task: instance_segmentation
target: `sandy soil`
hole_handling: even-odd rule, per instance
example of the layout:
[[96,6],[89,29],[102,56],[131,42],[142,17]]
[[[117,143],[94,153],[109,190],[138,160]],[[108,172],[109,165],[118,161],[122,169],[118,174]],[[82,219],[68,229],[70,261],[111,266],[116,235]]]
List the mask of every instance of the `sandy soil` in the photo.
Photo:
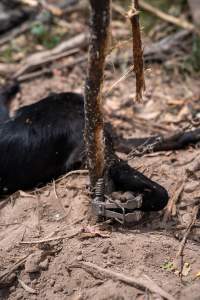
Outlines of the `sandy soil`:
[[[80,268],[70,268],[76,262],[91,262],[108,270],[116,271],[131,276],[139,277],[144,273],[176,299],[187,300],[195,300],[200,299],[200,286],[199,282],[200,262],[200,247],[199,220],[197,220],[184,249],[184,255],[175,259],[184,233],[191,220],[193,204],[200,194],[200,186],[199,182],[200,172],[194,174],[191,170],[199,156],[199,149],[191,148],[181,151],[151,154],[131,160],[130,164],[167,188],[171,197],[177,197],[177,202],[172,211],[173,215],[167,222],[163,221],[164,212],[145,215],[139,224],[134,224],[128,228],[118,224],[96,223],[91,215],[88,188],[88,175],[82,172],[70,175],[50,184],[39,190],[19,192],[0,203],[0,299],[18,300],[22,299],[37,300],[91,299],[104,300],[113,299],[117,300],[128,299],[162,299],[159,295],[143,291],[119,281],[89,273]],[[198,80],[194,78],[188,78],[183,81],[180,75],[165,73],[160,66],[154,66],[152,70],[147,72],[147,89],[143,104],[133,104],[134,88],[134,82],[131,77],[120,83],[105,99],[105,111],[106,117],[118,131],[126,136],[144,136],[150,133],[160,132],[165,133],[171,132],[180,128],[189,128],[193,126],[193,120],[200,108],[199,101]],[[13,103],[13,108],[36,101],[52,92],[63,91],[72,91],[81,92],[84,83],[85,63],[67,71],[67,75],[57,71],[52,78],[42,78],[23,84],[21,92]],[[121,71],[110,68],[106,73],[105,91],[121,76]],[[181,277],[181,261],[184,266]]]

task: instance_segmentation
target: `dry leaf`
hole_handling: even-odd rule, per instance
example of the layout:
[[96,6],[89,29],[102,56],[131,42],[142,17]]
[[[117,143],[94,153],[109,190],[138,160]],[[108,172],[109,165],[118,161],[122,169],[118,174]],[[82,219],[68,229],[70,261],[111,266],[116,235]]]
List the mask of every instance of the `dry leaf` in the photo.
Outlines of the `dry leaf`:
[[200,278],[200,270],[195,276],[195,278]]
[[184,263],[182,271],[182,275],[185,276],[187,276],[189,273],[191,269],[191,267],[189,263]]

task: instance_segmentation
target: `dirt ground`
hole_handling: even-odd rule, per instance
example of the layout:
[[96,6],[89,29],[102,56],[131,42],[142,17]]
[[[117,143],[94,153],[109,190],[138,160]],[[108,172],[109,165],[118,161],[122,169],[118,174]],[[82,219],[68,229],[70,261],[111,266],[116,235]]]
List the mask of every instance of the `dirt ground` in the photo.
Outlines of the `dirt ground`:
[[[173,152],[155,153],[133,158],[129,164],[164,186],[168,191],[174,203],[171,217],[166,220],[166,211],[145,215],[139,223],[126,227],[117,223],[102,222],[97,223],[91,214],[88,188],[89,180],[85,171],[68,174],[42,188],[31,191],[20,191],[0,203],[0,300],[68,300],[84,300],[88,299],[107,300],[129,300],[163,299],[156,293],[151,293],[147,290],[142,290],[100,274],[85,271],[80,265],[84,262],[91,262],[102,268],[138,278],[144,274],[176,299],[187,300],[200,300],[200,221],[197,219],[190,233],[182,255],[177,254],[183,237],[193,216],[193,208],[200,195],[200,171],[193,172],[199,158],[199,148],[191,147],[187,149]],[[104,105],[106,119],[111,122],[118,132],[128,137],[136,137],[159,133],[168,134],[182,128],[187,129],[199,126],[200,121],[199,82],[197,77],[183,76],[174,69],[173,72],[167,72],[164,65],[154,65],[146,71],[146,90],[143,103],[133,104],[135,87],[134,78],[130,76],[118,84],[108,93],[111,86],[121,77],[125,66],[115,69],[112,65],[112,55],[105,76],[105,98]],[[51,92],[71,91],[83,92],[86,66],[85,62],[64,71],[55,70],[51,78],[39,78],[22,84],[21,91],[13,102],[13,110],[21,106],[37,101]],[[131,55],[131,51],[125,51],[122,58],[125,62]],[[79,267],[73,268],[74,264],[80,263]],[[126,159],[124,154],[118,154]]]

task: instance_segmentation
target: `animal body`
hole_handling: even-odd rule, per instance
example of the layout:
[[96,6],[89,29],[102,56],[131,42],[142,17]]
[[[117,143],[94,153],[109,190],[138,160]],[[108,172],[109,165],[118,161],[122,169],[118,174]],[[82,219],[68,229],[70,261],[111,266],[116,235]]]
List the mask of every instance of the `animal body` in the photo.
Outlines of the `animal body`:
[[[84,166],[86,158],[84,148],[84,100],[82,95],[74,93],[65,93],[53,94],[43,99],[38,102],[21,108],[15,112],[14,116],[10,118],[7,107],[8,101],[17,90],[17,84],[14,84],[1,91],[0,96],[0,195],[12,193],[19,189],[29,189],[49,181],[67,172]],[[126,191],[130,191],[136,194],[142,194],[143,199],[141,209],[143,211],[154,211],[163,209],[168,201],[168,193],[163,187],[129,166],[126,162],[121,160],[116,157],[115,162],[110,165],[108,172],[109,176],[112,181],[115,190]]]

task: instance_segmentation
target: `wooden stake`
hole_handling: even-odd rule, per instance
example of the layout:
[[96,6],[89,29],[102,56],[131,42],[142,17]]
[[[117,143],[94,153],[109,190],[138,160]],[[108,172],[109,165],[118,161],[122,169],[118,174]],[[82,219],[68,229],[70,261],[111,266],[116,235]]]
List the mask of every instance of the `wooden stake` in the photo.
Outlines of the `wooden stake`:
[[144,69],[143,56],[143,52],[142,45],[140,28],[139,19],[139,13],[138,8],[139,10],[138,0],[133,0],[132,3],[132,7],[129,11],[128,13],[128,17],[130,20],[132,26],[133,46],[133,51],[134,69],[136,77],[136,101],[139,102],[142,100],[142,94],[145,89]]
[[102,108],[102,91],[103,79],[105,60],[109,38],[110,24],[110,8],[111,0],[90,0],[91,10],[91,18],[90,25],[91,29],[90,36],[89,55],[87,77],[85,85],[85,136],[90,180],[92,188],[95,186],[97,179],[103,176],[105,165],[105,147],[104,132]]

